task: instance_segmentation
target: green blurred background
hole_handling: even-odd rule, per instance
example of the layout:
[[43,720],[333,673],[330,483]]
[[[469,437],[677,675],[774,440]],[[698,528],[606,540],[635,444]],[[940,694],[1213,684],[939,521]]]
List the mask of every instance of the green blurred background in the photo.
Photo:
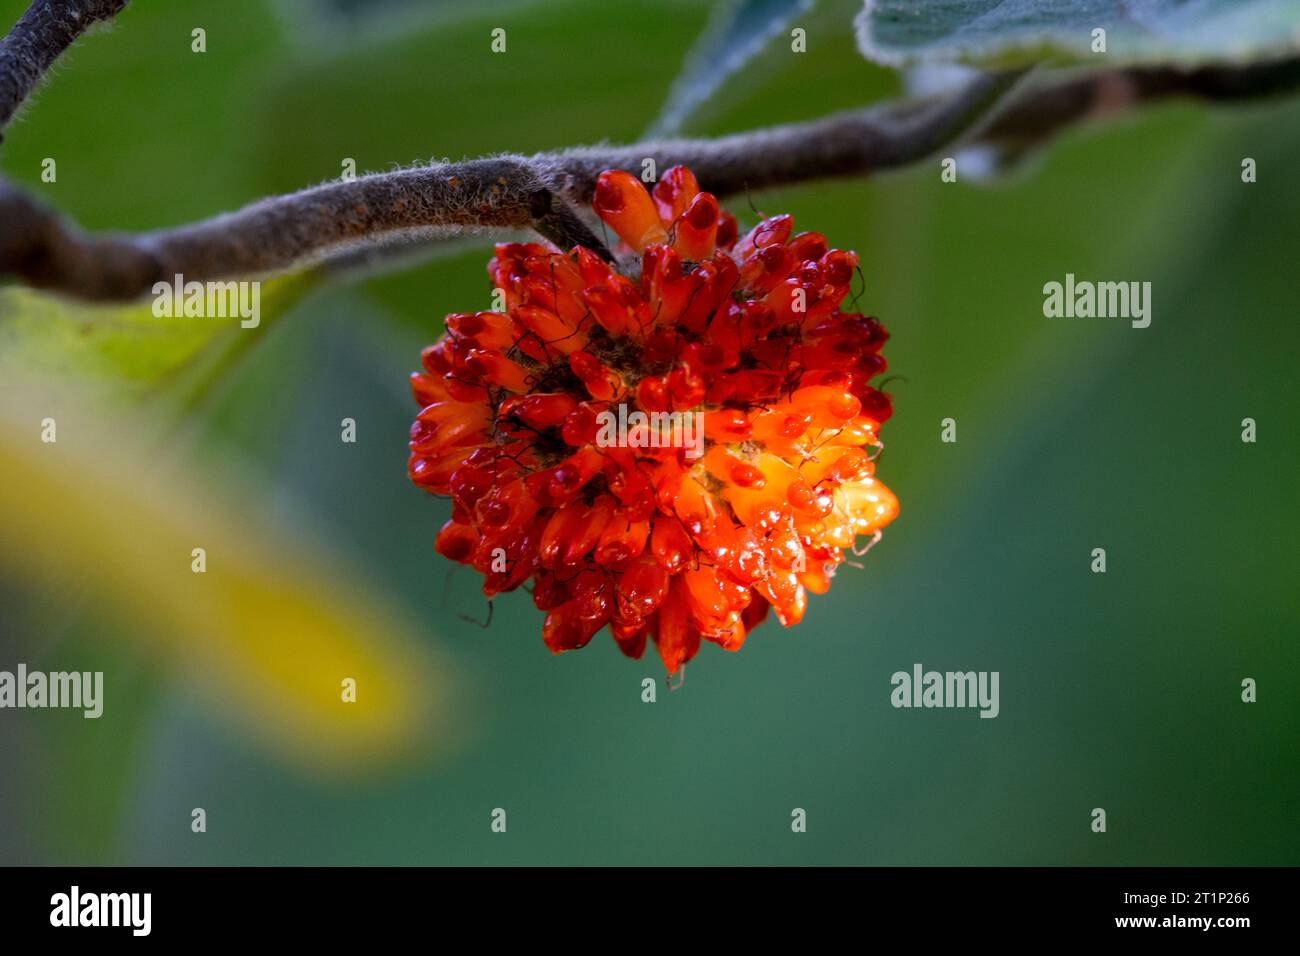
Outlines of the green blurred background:
[[[707,645],[671,693],[656,659],[626,660],[604,634],[584,651],[552,658],[526,593],[498,599],[490,628],[473,576],[434,555],[431,542],[449,507],[407,483],[405,439],[415,411],[405,381],[448,312],[487,307],[487,241],[398,273],[319,288],[272,325],[189,418],[181,465],[236,464],[258,490],[247,512],[292,534],[300,528],[367,571],[448,657],[464,701],[446,728],[459,745],[342,777],[305,770],[251,736],[128,638],[133,623],[66,589],[0,583],[0,666],[104,668],[112,696],[98,722],[67,713],[0,712],[0,862],[166,864],[1288,864],[1300,863],[1300,607],[1294,529],[1300,519],[1296,291],[1300,102],[1217,111],[1182,103],[1067,135],[1028,168],[993,186],[941,184],[937,162],[868,181],[820,183],[752,195],[752,205],[860,252],[866,285],[859,305],[887,323],[895,408],[878,474],[899,494],[903,512],[859,570],[846,567],[794,631],[767,624],[734,656]],[[190,221],[338,175],[344,156],[370,171],[437,158],[636,140],[653,121],[708,15],[707,3],[419,3],[134,2],[112,29],[77,46],[5,138],[0,168],[90,229],[144,230]],[[797,21],[809,31],[806,55],[773,42],[687,128],[703,135],[807,118],[898,94],[898,77],[861,60],[849,30],[853,4],[823,3]],[[889,675],[912,666],[1001,672],[1001,715],[891,708]],[[1041,287],[1065,276],[1153,282],[1153,324],[1043,318]],[[337,422],[357,419],[358,444],[340,444]],[[39,182],[44,156],[58,156],[58,184]],[[508,53],[491,54],[489,31],[507,28]],[[190,808],[207,810],[208,833],[190,833]],[[958,420],[957,444],[939,442],[942,418]],[[1108,573],[1089,572],[1092,548],[1107,549]],[[1108,833],[1090,832],[1091,808],[1107,809]],[[745,226],[756,218],[743,196],[728,203]],[[1242,678],[1258,681],[1259,703],[1240,702]],[[1260,181],[1242,184],[1240,161],[1256,158]],[[1258,420],[1258,443],[1240,441],[1242,418]],[[207,54],[190,52],[190,30],[207,30]],[[642,678],[660,682],[657,703],[641,702]],[[508,833],[489,830],[494,807],[508,810]],[[808,811],[807,833],[790,832],[794,807]],[[5,29],[26,4],[0,0]]]

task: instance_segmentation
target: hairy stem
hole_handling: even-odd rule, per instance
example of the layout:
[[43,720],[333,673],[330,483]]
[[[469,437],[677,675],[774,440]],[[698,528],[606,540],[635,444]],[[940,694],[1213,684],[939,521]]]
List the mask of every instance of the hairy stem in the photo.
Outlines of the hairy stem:
[[606,169],[620,168],[639,173],[645,158],[653,158],[660,169],[677,164],[688,166],[705,189],[719,196],[818,178],[867,174],[909,164],[925,157],[968,131],[986,115],[991,106],[1020,78],[1018,73],[981,75],[955,94],[922,103],[896,103],[832,115],[821,119],[710,139],[676,139],[618,147],[583,148],[532,157],[539,172],[575,203],[590,203],[598,175]]
[[981,138],[985,142],[1041,145],[1061,130],[1084,120],[1175,97],[1192,97],[1212,102],[1227,102],[1287,94],[1300,88],[1300,59],[1287,59],[1244,67],[1212,66],[1189,70],[1166,67],[1152,67],[1068,76],[1012,99],[987,128]]
[[[980,75],[955,93],[923,101],[894,103],[712,139],[674,139],[617,147],[586,147],[529,157],[504,156],[370,175],[264,199],[237,211],[189,225],[136,235],[87,235],[26,194],[0,180],[0,274],[90,300],[135,299],[176,275],[199,281],[275,273],[324,258],[355,261],[378,246],[404,248],[449,232],[533,230],[563,249],[582,244],[609,259],[609,253],[576,210],[588,207],[600,172],[617,167],[639,174],[647,158],[661,169],[678,164],[690,167],[704,188],[720,196],[827,177],[865,175],[917,162],[956,142],[989,142],[1022,151],[1049,139],[1062,128],[1087,118],[1177,95],[1224,101],[1293,91],[1300,86],[1300,59],[1242,67],[1146,68],[1086,73],[1014,90],[1021,73]],[[120,12],[127,0],[37,0],[0,45],[0,129],[59,55],[87,26]]]
[[35,0],[0,45],[0,136],[16,112],[56,60],[80,35],[97,22],[111,19],[125,7],[128,0]]
[[526,161],[518,158],[497,158],[366,176],[347,182],[331,183],[261,201],[236,212],[188,226],[133,236],[91,237],[62,222],[52,211],[0,181],[0,274],[13,273],[33,286],[53,289],[91,300],[130,299],[144,294],[156,283],[180,275],[198,281],[277,272],[371,240],[429,228],[512,229],[531,228],[563,248],[581,244],[609,258],[608,251],[574,211],[557,198]]
[[639,171],[644,158],[653,157],[661,166],[690,165],[704,187],[720,195],[823,176],[859,174],[900,165],[920,158],[969,129],[1016,77],[983,76],[955,95],[935,102],[869,109],[715,140],[677,140],[616,148],[596,148],[530,157],[499,157],[366,176],[266,199],[235,212],[192,225],[134,236],[87,236],[17,189],[0,182],[0,274],[13,274],[32,285],[92,300],[131,299],[145,294],[155,283],[180,275],[198,281],[274,273],[379,239],[443,228],[510,230],[530,227],[564,250],[581,244],[608,258],[610,254],[569,204],[589,205],[599,172],[613,167]]

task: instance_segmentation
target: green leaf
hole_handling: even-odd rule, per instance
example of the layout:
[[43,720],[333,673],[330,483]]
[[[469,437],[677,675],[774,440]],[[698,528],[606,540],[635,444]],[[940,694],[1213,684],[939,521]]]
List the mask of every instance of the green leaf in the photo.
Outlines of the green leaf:
[[[906,0],[868,0],[857,20],[859,48],[868,59],[891,66],[940,61],[958,61],[998,67],[1015,67],[1040,62],[1113,64],[1156,63],[1251,62],[1291,56],[1300,48],[1300,4],[1293,0],[1149,0],[1139,3],[1110,0],[944,0],[923,4]],[[1097,29],[1105,30],[1105,51],[1095,50]]]
[[239,317],[155,317],[152,300],[124,305],[92,305],[25,288],[11,287],[0,291],[0,369],[7,365],[48,382],[63,380],[107,398],[132,400],[166,391],[183,402],[199,397],[234,361],[268,333],[274,322],[318,282],[319,272],[312,271],[261,282],[257,327],[243,328]]
[[811,8],[813,0],[733,0],[717,7],[714,15],[689,55],[682,72],[673,85],[660,115],[651,130],[652,136],[677,132],[691,115],[718,92],[730,77],[737,73],[789,24],[794,16]]
[[[100,609],[126,622],[122,634],[159,666],[188,681],[199,697],[289,760],[309,770],[350,775],[362,767],[428,750],[430,743],[451,741],[456,731],[448,709],[453,682],[422,628],[400,610],[367,570],[335,553],[305,524],[288,531],[258,511],[258,496],[229,460],[210,467],[174,448],[162,450],[146,418],[107,411],[75,382],[63,384],[12,371],[0,391],[0,574],[25,587],[54,595],[84,585]],[[359,689],[354,701],[340,696],[347,678]],[[47,418],[56,440],[41,441]]]

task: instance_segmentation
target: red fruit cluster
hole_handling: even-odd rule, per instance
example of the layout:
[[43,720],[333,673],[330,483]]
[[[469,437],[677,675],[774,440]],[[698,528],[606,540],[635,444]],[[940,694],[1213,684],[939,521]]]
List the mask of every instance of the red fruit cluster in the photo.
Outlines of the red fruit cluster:
[[[897,498],[873,476],[878,427],[891,415],[890,398],[867,383],[886,368],[880,350],[888,335],[877,319],[839,309],[858,268],[855,253],[830,248],[819,233],[793,234],[789,215],[765,219],[744,235],[685,167],[675,167],[650,191],[626,171],[606,171],[597,182],[594,211],[640,259],[639,275],[624,275],[586,247],[563,252],[536,243],[499,244],[487,271],[504,297],[505,311],[451,314],[445,335],[422,353],[424,371],[411,376],[421,410],[411,430],[409,475],[420,488],[452,498],[453,514],[435,539],[438,553],[482,572],[487,596],[531,583],[545,642],[555,652],[582,647],[606,625],[623,652],[639,659],[650,639],[673,674],[708,640],[734,651],[771,608],[786,627],[802,619],[809,591],[821,594],[858,535],[874,535],[897,515]],[[600,415],[621,405],[647,413],[703,411],[704,455],[679,447],[622,447],[598,440]]]

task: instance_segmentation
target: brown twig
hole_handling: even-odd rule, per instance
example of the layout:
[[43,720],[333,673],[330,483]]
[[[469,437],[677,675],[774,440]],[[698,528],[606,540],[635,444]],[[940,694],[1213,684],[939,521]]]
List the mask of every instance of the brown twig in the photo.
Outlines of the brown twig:
[[145,294],[155,283],[180,275],[195,281],[277,272],[368,240],[431,227],[483,229],[532,228],[562,248],[583,245],[609,257],[603,245],[570,207],[558,200],[526,160],[506,157],[372,175],[263,200],[239,211],[188,226],[134,236],[89,236],[62,222],[51,210],[0,181],[0,273],[16,274],[30,284],[93,300],[129,299]]
[[56,60],[80,35],[97,22],[110,20],[125,7],[128,0],[35,0],[12,30],[0,42],[0,136],[16,112]]
[[1086,73],[1056,79],[1011,100],[987,128],[980,140],[988,143],[1040,147],[1057,133],[1080,122],[1171,98],[1188,97],[1213,102],[1248,100],[1294,92],[1300,85],[1300,59],[1288,59],[1241,67],[1208,66],[1190,70],[1167,67],[1154,67]]
[[[827,177],[864,175],[917,162],[958,141],[1000,144],[1021,151],[1086,118],[1179,94],[1214,100],[1243,98],[1293,90],[1300,85],[1300,59],[1254,66],[1189,70],[1143,68],[1093,73],[1053,80],[1006,95],[1020,74],[982,74],[953,94],[918,102],[892,103],[813,120],[712,139],[676,139],[616,147],[587,147],[532,156],[504,156],[368,175],[262,200],[239,211],[194,224],[137,235],[88,236],[21,191],[0,181],[0,276],[13,275],[32,285],[92,300],[131,299],[178,275],[197,281],[274,273],[322,258],[349,255],[374,244],[424,237],[430,232],[533,229],[563,249],[580,244],[609,255],[575,209],[589,207],[599,172],[616,167],[639,173],[646,158],[661,168],[681,164],[691,168],[705,189],[719,195]],[[18,57],[20,64],[47,64],[74,39],[70,10],[83,30],[93,9],[101,19],[123,6],[126,0],[38,0],[5,40],[0,50],[38,50],[40,55]],[[0,91],[13,89],[11,112],[40,77],[25,67],[11,77],[0,54]],[[44,40],[13,40],[21,30],[35,30]]]
[[32,285],[92,300],[134,299],[177,274],[196,281],[274,273],[367,242],[428,228],[507,229],[532,228],[561,248],[584,245],[608,257],[609,253],[568,203],[589,204],[599,172],[613,167],[640,170],[643,159],[651,156],[664,167],[681,163],[692,168],[705,188],[720,195],[818,176],[847,175],[902,165],[928,154],[974,124],[1016,76],[983,76],[955,95],[932,103],[893,105],[713,140],[676,140],[617,148],[590,148],[530,157],[499,157],[370,175],[263,200],[239,211],[196,224],[134,236],[87,236],[21,191],[0,181],[0,275],[12,273]]
[[932,154],[939,148],[971,131],[1021,75],[1021,71],[979,76],[957,92],[928,101],[895,103],[840,113],[809,122],[791,124],[710,139],[677,139],[642,143],[623,147],[586,147],[531,158],[541,174],[574,203],[590,203],[599,173],[614,168],[640,172],[644,159],[653,158],[660,169],[679,164],[691,168],[703,188],[721,197],[755,189],[828,177],[862,175],[907,165]]

